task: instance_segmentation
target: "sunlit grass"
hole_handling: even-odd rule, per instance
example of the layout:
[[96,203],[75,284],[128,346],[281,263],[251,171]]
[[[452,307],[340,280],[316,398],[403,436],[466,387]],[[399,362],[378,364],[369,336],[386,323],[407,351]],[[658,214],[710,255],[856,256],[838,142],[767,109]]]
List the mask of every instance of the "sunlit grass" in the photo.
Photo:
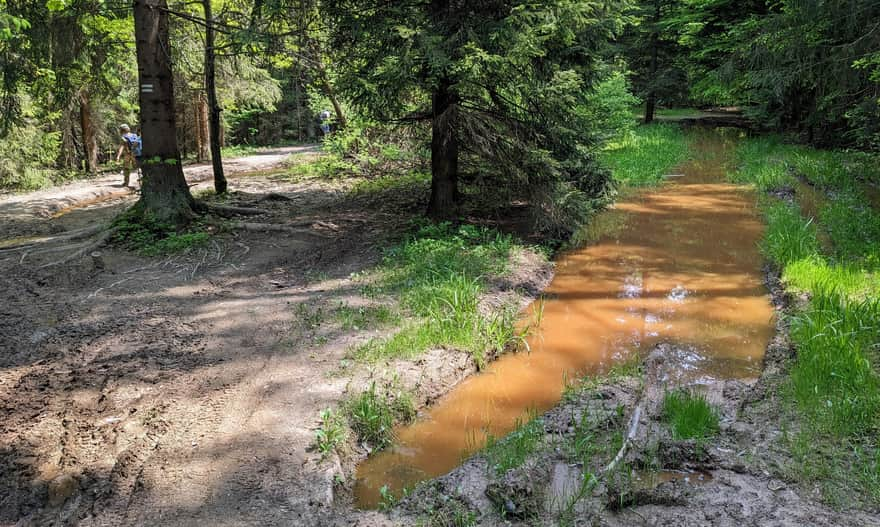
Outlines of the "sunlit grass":
[[715,435],[719,429],[719,416],[717,410],[710,405],[703,395],[684,390],[678,390],[665,393],[663,404],[663,417],[669,426],[674,439],[694,439],[703,440]]
[[367,362],[397,358],[412,358],[433,347],[448,347],[470,352],[480,368],[489,352],[501,352],[508,346],[522,341],[516,322],[515,307],[503,308],[492,316],[483,315],[478,308],[488,278],[506,273],[511,252],[523,249],[515,243],[512,237],[490,230],[467,225],[455,228],[448,223],[424,226],[410,239],[388,252],[379,273],[379,277],[373,289],[373,294],[390,294],[396,296],[402,309],[410,315],[400,330],[389,337],[373,339],[353,350],[354,357]]
[[622,139],[608,144],[599,156],[600,162],[611,170],[616,181],[633,186],[644,186],[657,184],[663,180],[663,176],[670,174],[670,170],[687,158],[689,151],[689,140],[684,131],[677,125],[658,123],[639,127]]

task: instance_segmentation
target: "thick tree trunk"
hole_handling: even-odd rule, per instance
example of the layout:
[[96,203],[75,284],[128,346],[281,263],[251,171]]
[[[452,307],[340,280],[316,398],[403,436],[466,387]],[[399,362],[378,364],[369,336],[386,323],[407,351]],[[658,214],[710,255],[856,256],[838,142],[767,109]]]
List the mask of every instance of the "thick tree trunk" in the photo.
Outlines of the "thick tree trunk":
[[459,146],[456,130],[457,112],[457,98],[451,91],[451,82],[447,79],[443,79],[434,94],[432,105],[432,155],[431,159],[432,171],[431,193],[427,213],[432,218],[449,218],[455,214],[458,191],[457,183]]
[[212,13],[211,0],[202,0],[206,22],[205,41],[205,84],[209,114],[210,149],[214,176],[214,186],[216,194],[222,194],[227,191],[228,185],[223,169],[221,147],[222,142],[221,138],[220,109],[217,101],[215,75],[214,23]]
[[197,161],[201,162],[207,160],[210,156],[209,110],[209,108],[206,96],[203,92],[198,91],[195,109],[196,145]]
[[79,96],[80,108],[80,121],[86,170],[91,174],[97,174],[98,168],[98,146],[96,128],[93,121],[92,110],[88,94],[86,91],[82,91]]
[[165,0],[134,0],[134,21],[139,80],[140,119],[143,141],[143,161],[141,185],[141,197],[138,204],[143,214],[151,216],[159,221],[181,225],[192,219],[194,202],[183,174],[176,136],[173,84],[168,27],[167,5]]
[[656,103],[656,90],[655,86],[659,67],[659,25],[661,17],[661,0],[655,0],[655,11],[653,19],[654,28],[651,37],[652,50],[650,70],[650,88],[646,100],[644,120],[645,124],[651,123],[654,119]]

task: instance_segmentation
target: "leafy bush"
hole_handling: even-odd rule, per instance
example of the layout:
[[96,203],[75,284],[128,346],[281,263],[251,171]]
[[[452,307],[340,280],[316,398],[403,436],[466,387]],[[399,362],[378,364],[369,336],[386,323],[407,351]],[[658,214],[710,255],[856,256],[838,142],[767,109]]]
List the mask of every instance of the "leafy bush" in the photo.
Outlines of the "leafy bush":
[[5,138],[0,139],[0,188],[20,191],[35,190],[50,185],[63,177],[63,173],[52,168],[55,162],[55,158],[60,149],[61,133],[57,131],[47,132],[34,125],[26,124],[14,128]]
[[640,103],[639,99],[632,94],[626,77],[622,73],[616,72],[598,84],[587,98],[586,109],[594,126],[595,133],[600,140],[605,140],[624,137],[630,134],[637,124],[632,113],[632,108]]

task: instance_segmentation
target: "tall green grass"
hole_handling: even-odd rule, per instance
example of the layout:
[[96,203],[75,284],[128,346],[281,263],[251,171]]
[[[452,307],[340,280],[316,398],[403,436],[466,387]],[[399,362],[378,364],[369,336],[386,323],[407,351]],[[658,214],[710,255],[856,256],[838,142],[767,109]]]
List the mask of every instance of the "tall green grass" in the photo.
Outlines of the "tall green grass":
[[600,162],[611,170],[615,180],[630,186],[647,186],[657,184],[663,180],[663,176],[669,174],[670,170],[687,158],[689,151],[689,139],[679,125],[658,123],[636,128],[632,133],[617,141],[609,143],[599,155]]
[[[764,198],[762,208],[768,225],[760,247],[765,255],[781,268],[783,282],[789,290],[805,293],[809,301],[791,316],[791,337],[798,353],[782,392],[792,411],[794,438],[787,442],[794,461],[791,471],[795,477],[817,484],[828,502],[851,505],[856,502],[880,503],[880,450],[876,436],[880,423],[880,299],[880,212],[870,206],[862,193],[864,182],[876,179],[878,170],[872,156],[847,152],[826,152],[783,143],[779,137],[746,139],[737,150],[737,171],[730,175],[732,180],[752,184],[765,191],[792,185],[797,176],[826,194],[816,221],[802,217],[797,204]],[[827,234],[832,246],[822,246],[816,237],[819,232]]]
[[488,279],[507,273],[510,254],[519,248],[510,236],[487,229],[466,225],[458,227],[444,223],[424,226],[413,237],[389,252],[384,259],[377,291],[398,295],[401,307],[411,315],[401,330],[388,338],[372,340],[354,350],[355,357],[369,362],[390,358],[412,358],[432,347],[450,347],[470,352],[481,367],[489,351],[503,351],[506,346],[521,339],[516,330],[516,311],[514,307],[503,309],[493,316],[482,315],[478,307]]
[[716,434],[719,429],[719,416],[717,410],[710,405],[703,395],[684,390],[678,390],[665,393],[663,404],[663,418],[668,424],[674,439],[691,439],[704,440]]

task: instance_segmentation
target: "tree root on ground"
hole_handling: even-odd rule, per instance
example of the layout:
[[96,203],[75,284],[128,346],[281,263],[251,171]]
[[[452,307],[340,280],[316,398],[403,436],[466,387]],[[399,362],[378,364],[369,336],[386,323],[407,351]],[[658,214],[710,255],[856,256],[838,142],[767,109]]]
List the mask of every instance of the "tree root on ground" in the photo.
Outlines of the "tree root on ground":
[[241,207],[210,204],[203,202],[201,202],[197,205],[205,211],[213,213],[223,217],[230,218],[237,216],[257,216],[271,214],[268,210],[249,207]]
[[38,268],[41,269],[66,264],[104,246],[116,232],[116,227],[103,231],[93,242],[85,244],[78,249],[67,255],[63,258],[59,260],[45,264]]
[[78,240],[87,238],[96,234],[107,228],[105,224],[98,224],[84,228],[66,232],[58,235],[34,239],[21,243],[0,248],[0,254],[27,250],[43,244]]
[[232,225],[232,228],[253,232],[279,232],[295,234],[307,234],[317,236],[327,236],[326,234],[319,232],[311,227],[317,224],[320,225],[320,222],[305,222],[281,224],[266,223],[239,222]]

